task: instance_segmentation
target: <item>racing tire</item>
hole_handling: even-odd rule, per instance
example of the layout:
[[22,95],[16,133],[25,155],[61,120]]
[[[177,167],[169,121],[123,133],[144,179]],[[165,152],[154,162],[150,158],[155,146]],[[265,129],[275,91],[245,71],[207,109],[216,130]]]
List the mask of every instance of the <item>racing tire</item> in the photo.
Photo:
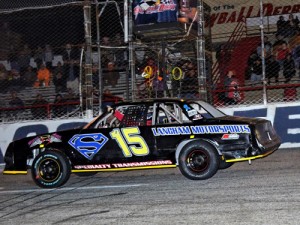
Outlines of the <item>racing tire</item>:
[[234,163],[230,162],[226,162],[225,160],[220,159],[219,165],[219,169],[226,169],[232,166]]
[[194,180],[204,180],[210,178],[215,175],[218,170],[219,166],[219,155],[216,149],[210,144],[206,142],[198,143],[200,142],[193,142],[186,145],[181,151],[179,155],[179,168],[182,174],[189,179]]
[[49,151],[45,151],[41,153],[34,159],[31,170],[33,180],[39,187],[46,188],[56,188],[61,186],[65,184],[68,180],[70,176],[71,172],[71,166],[68,159],[65,154],[57,150],[53,150]]

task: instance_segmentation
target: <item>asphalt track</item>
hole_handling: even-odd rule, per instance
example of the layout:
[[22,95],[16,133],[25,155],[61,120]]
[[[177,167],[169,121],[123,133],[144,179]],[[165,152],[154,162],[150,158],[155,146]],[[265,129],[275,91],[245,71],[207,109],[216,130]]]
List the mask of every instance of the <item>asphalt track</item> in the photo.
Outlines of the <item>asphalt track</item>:
[[290,150],[286,149],[278,151],[266,158],[254,161],[250,165],[246,162],[236,164],[226,170],[220,170],[213,178],[203,181],[191,181],[182,176],[178,169],[150,170],[113,173],[100,173],[91,177],[78,177],[73,175],[64,187],[57,189],[40,189],[32,181],[30,175],[24,176],[8,176],[0,175],[0,224],[6,225],[13,224],[31,225],[36,224],[42,225],[47,224],[59,225],[68,224],[106,224],[148,224],[214,224],[231,225],[258,224],[273,225],[300,224],[300,149]]

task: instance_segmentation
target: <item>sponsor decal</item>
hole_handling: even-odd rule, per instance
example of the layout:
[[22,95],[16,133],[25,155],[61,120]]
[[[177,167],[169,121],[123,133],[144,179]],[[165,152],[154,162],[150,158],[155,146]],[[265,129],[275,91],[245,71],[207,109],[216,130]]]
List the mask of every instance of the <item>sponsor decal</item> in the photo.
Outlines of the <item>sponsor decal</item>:
[[214,134],[231,133],[235,133],[233,134],[240,133],[251,133],[251,131],[248,125],[200,125],[198,126],[186,126],[166,127],[152,128],[153,135],[156,136],[162,136],[179,135],[200,134]]
[[79,134],[75,135],[70,139],[68,143],[86,158],[90,160],[94,157],[94,155],[98,153],[102,148],[108,140],[108,138],[102,134],[100,133],[96,133],[94,134]]
[[224,134],[221,139],[224,140],[235,140],[239,139],[239,135],[237,134]]
[[152,166],[167,165],[171,165],[173,164],[171,160],[164,160],[160,161],[156,161],[140,162],[122,163],[105,164],[87,165],[79,165],[73,167],[76,169],[102,169],[121,168],[126,168],[135,167]]

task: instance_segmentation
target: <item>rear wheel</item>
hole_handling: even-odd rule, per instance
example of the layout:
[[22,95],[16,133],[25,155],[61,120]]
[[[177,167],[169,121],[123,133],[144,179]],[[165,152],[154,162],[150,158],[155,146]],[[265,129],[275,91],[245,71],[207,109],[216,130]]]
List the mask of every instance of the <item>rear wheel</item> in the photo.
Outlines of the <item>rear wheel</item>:
[[213,176],[217,171],[219,167],[219,156],[217,150],[213,146],[206,142],[198,143],[200,142],[193,142],[186,145],[182,150],[179,156],[179,168],[182,174],[186,177],[193,180],[202,180],[207,179]]
[[71,171],[71,167],[68,158],[61,152],[57,150],[52,150],[50,151],[45,151],[40,154],[34,159],[31,171],[34,182],[39,186],[43,188],[54,188],[59,187],[66,183],[70,177]]

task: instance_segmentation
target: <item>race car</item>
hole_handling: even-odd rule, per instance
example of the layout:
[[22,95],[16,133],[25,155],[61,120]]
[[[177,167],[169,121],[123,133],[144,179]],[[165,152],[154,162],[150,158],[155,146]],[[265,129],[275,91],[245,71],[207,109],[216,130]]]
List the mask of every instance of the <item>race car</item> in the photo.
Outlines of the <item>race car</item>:
[[191,101],[179,99],[154,99],[140,102],[124,102],[108,107],[105,112],[83,127],[77,129],[73,129],[24,138],[10,143],[4,157],[6,165],[3,174],[26,174],[30,169],[34,183],[43,188],[54,188],[64,185],[68,180],[71,173],[79,175],[92,175],[98,172],[135,170],[140,169],[153,169],[178,167],[182,174],[186,177],[193,180],[201,180],[211,178],[220,169],[226,169],[234,163],[242,161],[249,161],[267,156],[277,150],[282,142],[276,133],[270,121],[260,118],[251,118],[230,116],[225,114],[206,102],[202,101]]

